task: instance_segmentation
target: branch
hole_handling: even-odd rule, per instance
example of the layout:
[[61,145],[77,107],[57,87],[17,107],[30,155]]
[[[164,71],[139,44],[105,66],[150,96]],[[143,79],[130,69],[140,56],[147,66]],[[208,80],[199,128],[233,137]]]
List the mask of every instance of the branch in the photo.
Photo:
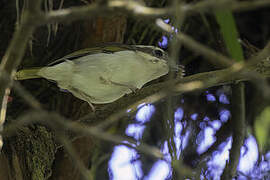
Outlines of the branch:
[[[161,29],[170,35],[174,35],[182,44],[191,50],[205,57],[206,60],[210,63],[222,68],[231,67],[229,66],[236,65],[234,66],[237,70],[238,69],[243,67],[243,63],[234,63],[234,61],[220,53],[192,39],[190,36],[186,35],[180,31],[180,32],[176,33],[172,30],[174,29],[171,25],[164,23],[162,19],[157,19],[156,21],[156,25]],[[270,57],[270,40],[266,45],[264,49],[256,56],[253,57],[249,59],[247,64],[246,65],[246,66],[257,68],[257,71],[258,70],[257,66],[258,62],[262,60]],[[264,68],[266,67],[261,67]]]
[[147,145],[142,143],[137,147],[137,142],[129,138],[125,138],[121,136],[117,135],[113,135],[102,130],[96,127],[92,127],[86,126],[77,122],[72,121],[68,120],[61,116],[55,113],[43,111],[35,111],[28,113],[22,117],[14,123],[6,127],[2,133],[6,137],[13,135],[18,129],[18,128],[37,122],[49,127],[57,133],[65,132],[66,130],[70,130],[70,131],[80,135],[89,136],[93,136],[99,139],[117,144],[122,144],[135,149],[152,157],[162,159],[163,155],[158,148]]
[[[24,88],[19,82],[15,81],[13,83],[13,88],[17,94],[23,98],[28,105],[34,109],[38,110],[42,110],[42,106],[31,93]],[[9,78],[6,72],[4,71],[2,71],[2,80],[6,82],[7,84],[9,79]]]
[[210,0],[206,1],[201,1],[195,4],[190,4],[185,7],[185,11],[188,15],[198,13],[203,13],[211,11],[224,10],[226,9],[229,10],[236,12],[247,11],[254,9],[261,8],[263,8],[270,5],[270,1],[268,0],[247,1],[227,0],[218,0],[220,1],[213,0]]
[[175,36],[183,45],[188,47],[190,49],[206,57],[206,60],[213,64],[223,68],[226,67],[233,65],[233,61],[229,58],[209,48],[194,40],[190,37],[181,32],[175,33],[173,29],[175,29],[173,27],[168,24],[164,23],[165,22],[161,19],[157,19],[156,24],[158,25],[157,26],[170,35],[175,35]]
[[[135,112],[139,104],[146,103],[154,103],[168,96],[174,95],[174,96],[189,92],[201,90],[217,86],[228,84],[233,84],[238,82],[250,80],[258,85],[262,92],[269,97],[269,87],[266,82],[264,78],[270,77],[270,59],[263,59],[259,63],[250,65],[236,64],[232,67],[221,70],[214,71],[201,73],[190,76],[183,78],[179,78],[173,81],[156,84],[144,88],[135,94],[131,94],[111,104],[105,106],[103,111],[107,113],[101,117],[90,114],[78,120],[86,122],[91,119],[92,123],[96,119],[107,119],[97,125],[98,128],[106,128],[111,124],[120,120],[127,112],[127,108],[131,112]],[[169,86],[172,89],[168,89]]]
[[91,175],[88,170],[83,163],[81,158],[80,158],[75,150],[72,146],[71,142],[63,135],[61,135],[57,137],[59,140],[63,145],[65,149],[71,158],[74,164],[75,164],[82,176],[82,179],[87,180],[92,180]]
[[233,101],[232,106],[232,119],[231,121],[233,133],[233,138],[232,147],[230,151],[229,164],[228,162],[226,166],[221,177],[221,179],[231,179],[235,176],[240,157],[241,149],[242,146],[244,141],[246,128],[245,127],[245,119],[246,121],[245,114],[245,100],[244,85],[245,84],[241,83],[234,86],[233,85],[232,97]]
[[[1,110],[0,115],[0,132],[3,128],[3,125],[5,121],[6,110],[7,104],[7,98],[10,92],[10,88],[12,83],[12,76],[14,76],[16,70],[21,61],[26,49],[28,41],[34,31],[37,25],[33,23],[33,19],[39,14],[39,8],[41,4],[41,0],[33,0],[28,2],[24,12],[23,12],[21,24],[17,27],[10,44],[1,62],[0,67],[0,99],[1,107],[0,105]],[[4,78],[3,72],[5,72],[9,78],[6,81]],[[3,144],[2,140],[0,140],[0,150]]]
[[151,19],[172,16],[172,18],[175,14],[190,15],[202,13],[208,13],[219,9],[223,10],[227,8],[233,11],[245,11],[258,8],[265,7],[270,5],[270,0],[261,0],[245,2],[240,1],[228,0],[222,0],[217,3],[215,0],[204,1],[196,3],[185,4],[181,4],[177,6],[171,6],[163,8],[153,8],[144,6],[143,4],[137,1],[113,0],[115,1],[110,1],[106,4],[100,3],[95,3],[88,5],[83,6],[51,11],[49,13],[38,16],[39,20],[36,19],[36,23],[40,25],[59,22],[70,22],[76,20],[89,18],[93,18],[99,16],[106,16],[117,13],[122,13],[127,14],[141,18],[147,18]]

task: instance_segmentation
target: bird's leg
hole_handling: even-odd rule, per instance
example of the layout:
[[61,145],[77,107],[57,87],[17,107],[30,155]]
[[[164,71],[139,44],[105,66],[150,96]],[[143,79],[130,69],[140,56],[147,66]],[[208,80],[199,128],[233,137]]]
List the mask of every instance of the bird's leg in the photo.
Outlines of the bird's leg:
[[82,92],[80,93],[83,98],[84,96],[85,101],[86,99],[88,103],[94,113],[95,113],[96,109],[92,103],[91,102],[91,97],[90,97],[84,93]]
[[173,72],[177,72],[174,74],[178,77],[182,77],[185,76],[185,70],[183,65],[176,65],[174,66],[170,66],[170,71]]
[[73,93],[73,95],[80,99],[81,99],[88,102],[89,105],[93,111],[94,113],[96,110],[94,106],[91,102],[93,98],[93,97],[90,96],[81,91],[77,90],[79,89],[73,88],[69,88],[69,91]]
[[91,102],[88,102],[89,105],[94,113],[96,112],[96,108],[94,106]]

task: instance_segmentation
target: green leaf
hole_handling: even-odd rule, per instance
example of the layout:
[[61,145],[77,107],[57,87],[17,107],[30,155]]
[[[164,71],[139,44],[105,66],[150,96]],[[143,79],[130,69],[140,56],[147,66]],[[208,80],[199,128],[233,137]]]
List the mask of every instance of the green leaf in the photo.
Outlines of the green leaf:
[[228,52],[231,57],[237,61],[242,61],[244,60],[243,51],[240,44],[239,45],[238,37],[238,33],[234,18],[232,12],[228,10],[224,10],[220,11],[216,11],[215,14],[216,19],[220,27],[220,30],[227,48]]
[[267,106],[256,119],[255,124],[255,132],[256,136],[259,146],[260,150],[262,150],[264,151],[266,146],[269,145],[270,141],[269,137],[270,133],[269,134],[270,124],[270,106]]

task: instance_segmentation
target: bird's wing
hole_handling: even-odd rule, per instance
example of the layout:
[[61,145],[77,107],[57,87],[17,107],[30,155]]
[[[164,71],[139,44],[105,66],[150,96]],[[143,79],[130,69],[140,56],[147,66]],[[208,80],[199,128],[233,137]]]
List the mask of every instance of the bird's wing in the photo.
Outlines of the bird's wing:
[[111,54],[115,52],[123,51],[128,50],[136,50],[135,47],[136,46],[130,46],[122,44],[116,43],[104,43],[100,45],[92,48],[87,48],[76,51],[72,53],[54,61],[48,64],[48,66],[53,66],[61,63],[67,60],[71,60],[69,61],[75,60],[80,57],[81,57],[94,54],[103,53]]

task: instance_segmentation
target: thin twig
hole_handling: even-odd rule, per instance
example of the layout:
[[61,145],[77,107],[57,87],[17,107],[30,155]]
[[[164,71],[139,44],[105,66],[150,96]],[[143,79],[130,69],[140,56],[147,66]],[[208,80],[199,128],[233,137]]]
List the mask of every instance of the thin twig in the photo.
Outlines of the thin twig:
[[110,1],[106,4],[101,5],[97,3],[94,3],[87,5],[65,9],[50,11],[50,13],[39,16],[39,21],[35,21],[41,25],[59,22],[70,22],[76,20],[88,18],[92,18],[98,16],[106,16],[117,13],[123,13],[138,17],[139,18],[151,18],[149,19],[158,18],[172,16],[176,13],[186,15],[190,15],[202,13],[208,13],[219,9],[223,10],[227,8],[233,11],[245,11],[253,9],[257,9],[263,7],[270,6],[270,0],[261,0],[245,2],[241,2],[232,0],[223,0],[218,3],[214,0],[198,2],[198,3],[183,4],[179,4],[179,6],[171,6],[164,8],[153,8],[144,6],[143,4],[137,1],[113,0],[115,1]]
[[29,92],[19,83],[17,82],[13,82],[13,87],[16,93],[23,98],[28,105],[33,108],[37,110],[42,110],[42,106],[38,100]]
[[[17,94],[23,98],[28,105],[34,109],[38,110],[42,110],[42,106],[31,93],[26,90],[21,84],[15,81],[13,83],[13,88]],[[8,76],[6,72],[4,71],[3,70],[1,75],[4,77],[2,77],[4,81],[8,81]]]
[[232,147],[230,151],[229,162],[230,163],[227,163],[225,168],[221,177],[221,179],[233,179],[236,173],[237,168],[240,158],[241,147],[243,146],[245,135],[245,129],[246,131],[245,124],[245,119],[246,121],[245,114],[245,99],[244,94],[245,96],[244,89],[244,85],[245,84],[241,83],[234,86],[233,89],[232,94],[233,92],[232,98],[235,103],[232,104],[232,122],[233,128],[232,126],[233,134],[233,138]]
[[2,133],[5,137],[13,135],[19,127],[25,126],[35,122],[38,122],[45,125],[50,127],[58,133],[65,130],[69,130],[76,133],[76,134],[88,136],[93,136],[99,139],[113,143],[118,144],[122,144],[135,149],[152,157],[156,158],[163,159],[163,154],[159,150],[159,149],[142,143],[137,146],[137,142],[129,138],[125,138],[121,136],[108,133],[99,128],[86,126],[76,122],[68,120],[55,113],[43,111],[35,111],[28,113],[12,124],[6,127]]
[[161,19],[157,19],[156,22],[157,26],[170,35],[174,35],[184,46],[186,46],[195,52],[206,57],[206,60],[210,61],[210,63],[211,63],[218,66],[223,68],[226,67],[230,67],[232,64],[233,66],[233,61],[229,58],[201,44],[202,43],[197,42],[190,37],[186,35],[180,31],[177,33],[176,34],[173,30],[173,27],[168,24],[164,23],[165,22]]
[[90,171],[88,171],[88,170],[82,162],[82,161],[72,146],[70,142],[67,138],[62,135],[61,135],[57,137],[59,140],[63,145],[65,149],[70,156],[72,160],[78,169],[82,176],[84,180],[91,180],[94,178],[91,178]]
[[[152,87],[154,88],[156,93],[145,97],[140,100],[135,102],[131,104],[127,107],[113,114],[105,120],[100,123],[96,126],[101,129],[109,126],[109,125],[118,121],[124,116],[125,116],[128,110],[136,110],[137,106],[143,103],[154,103],[170,95],[178,95],[189,92],[205,89],[221,85],[230,84],[243,81],[251,80],[260,87],[261,91],[265,93],[269,88],[264,78],[270,77],[270,61],[266,60],[260,60],[263,62],[264,70],[263,72],[256,68],[256,65],[250,66],[249,64],[245,65],[241,63],[236,63],[233,67],[209,72],[200,73],[186,77],[175,80],[177,82],[172,82],[176,85],[168,91],[167,87],[172,83],[170,82],[160,83],[160,84],[147,88],[147,87],[141,90],[140,95],[149,94],[148,91],[151,92],[153,91]],[[261,53],[265,55],[265,49]],[[253,72],[254,69],[258,72]],[[260,54],[257,56],[262,57]]]
[[[12,84],[12,76],[14,75],[17,68],[21,61],[26,49],[28,41],[34,31],[36,27],[35,23],[33,23],[33,20],[35,16],[39,13],[41,2],[41,0],[32,0],[28,2],[27,6],[24,11],[22,17],[21,22],[17,27],[9,46],[1,62],[0,67],[0,101],[1,105],[0,120],[0,130],[3,129],[3,125],[5,121],[7,102],[8,96],[10,92],[10,88]],[[2,74],[3,74],[3,72],[7,73],[8,78],[7,81],[5,79]]]

